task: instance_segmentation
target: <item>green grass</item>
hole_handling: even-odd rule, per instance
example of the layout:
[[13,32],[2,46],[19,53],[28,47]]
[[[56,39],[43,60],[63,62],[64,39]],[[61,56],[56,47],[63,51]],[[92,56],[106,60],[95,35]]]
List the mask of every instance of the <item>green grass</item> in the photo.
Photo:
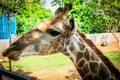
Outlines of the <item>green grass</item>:
[[120,64],[120,52],[116,51],[112,51],[110,52],[104,52],[105,54],[105,56],[109,57],[109,59],[113,62],[119,62]]
[[[47,56],[35,56],[37,55],[33,56],[26,56],[22,57],[19,61],[12,61],[12,67],[14,68],[18,68],[22,70],[29,70],[30,71],[44,69],[53,69],[65,66],[72,64],[72,62],[68,59],[69,58],[65,56],[61,53],[56,54]],[[8,62],[4,62],[3,64],[7,69],[8,67]]]
[[[47,56],[35,56],[37,55],[33,56],[26,56],[22,57],[19,61],[14,62],[13,60],[12,63],[12,68],[17,68],[23,70],[27,70],[31,71],[43,69],[53,69],[57,68],[56,69],[64,66],[68,66],[72,64],[72,63],[69,58],[65,56],[61,53],[56,54]],[[110,52],[104,52],[105,55],[109,58],[110,58],[110,59],[116,66],[117,67],[119,68],[120,66],[120,53],[117,51],[114,51]],[[7,69],[8,67],[8,62],[4,62],[3,64]]]
[[109,52],[104,52],[104,55],[108,57],[116,67],[117,68],[120,70],[120,51],[113,51]]

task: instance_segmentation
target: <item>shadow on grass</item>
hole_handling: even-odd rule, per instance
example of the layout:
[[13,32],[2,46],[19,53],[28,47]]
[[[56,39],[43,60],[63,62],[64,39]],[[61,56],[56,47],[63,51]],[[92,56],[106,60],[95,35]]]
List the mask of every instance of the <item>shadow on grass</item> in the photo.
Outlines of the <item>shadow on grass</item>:
[[[15,72],[23,75],[27,76],[36,80],[38,80],[37,77],[31,76],[29,75],[33,72],[26,72],[20,68],[16,70],[15,71]],[[41,80],[40,78],[39,80]]]

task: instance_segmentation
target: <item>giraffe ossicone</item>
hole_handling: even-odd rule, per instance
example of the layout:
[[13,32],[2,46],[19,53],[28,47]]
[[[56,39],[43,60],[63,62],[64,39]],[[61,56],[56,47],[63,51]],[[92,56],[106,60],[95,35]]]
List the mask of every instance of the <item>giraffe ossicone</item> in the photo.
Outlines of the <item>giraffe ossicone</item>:
[[68,21],[67,17],[68,13],[71,9],[72,8],[71,4],[66,4],[64,8],[58,8],[55,13],[55,16],[54,16],[49,20],[44,21],[40,23],[33,29],[24,35],[14,42],[3,52],[3,56],[7,57],[12,60],[18,60],[22,54],[22,53],[26,47],[27,47],[30,45],[35,45],[33,49],[39,52],[39,54],[44,55],[55,54],[53,53],[61,52],[67,56],[69,56],[81,76],[83,80],[120,80],[120,73],[114,66],[107,57],[105,57],[101,51],[95,46],[91,40],[87,39],[85,35],[77,29],[75,23],[75,19],[73,15],[71,17]]

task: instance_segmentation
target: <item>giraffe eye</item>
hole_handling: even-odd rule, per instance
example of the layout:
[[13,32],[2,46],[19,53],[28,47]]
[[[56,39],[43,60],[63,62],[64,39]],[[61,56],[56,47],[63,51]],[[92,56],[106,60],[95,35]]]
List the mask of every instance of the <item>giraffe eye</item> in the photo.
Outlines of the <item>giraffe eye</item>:
[[51,35],[53,36],[57,36],[61,33],[59,32],[58,31],[53,29],[49,29],[47,32]]

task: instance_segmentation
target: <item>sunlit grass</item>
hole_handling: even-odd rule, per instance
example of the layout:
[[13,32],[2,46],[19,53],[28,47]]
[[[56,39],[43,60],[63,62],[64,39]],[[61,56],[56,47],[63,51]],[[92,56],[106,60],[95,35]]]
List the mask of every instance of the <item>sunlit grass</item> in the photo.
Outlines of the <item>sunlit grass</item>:
[[[30,71],[44,69],[53,69],[58,68],[72,64],[72,62],[68,59],[69,58],[65,56],[61,53],[56,54],[47,56],[35,56],[37,55],[33,56],[26,56],[22,57],[19,61],[12,61],[12,66],[13,68],[17,68],[23,70],[29,70]],[[10,67],[8,65],[8,62],[4,62],[3,64],[6,68]]]
[[105,54],[105,56],[109,57],[109,59],[113,62],[120,62],[120,52],[118,51],[113,51],[109,52],[104,52]]
[[117,68],[120,70],[120,51],[113,51],[109,52],[103,52],[105,53],[105,57],[106,55],[112,62],[116,67]]
[[[27,70],[31,71],[43,69],[56,69],[62,67],[71,65],[72,63],[69,58],[65,56],[61,53],[59,53],[57,54],[52,55],[48,56],[50,55],[46,56],[37,56],[39,55],[31,56],[26,56],[22,57],[19,61],[14,62],[13,60],[12,62],[12,68],[15,68],[23,70]],[[113,51],[111,52],[104,52],[105,56],[106,56],[114,63],[116,67],[120,67],[120,53],[117,51]],[[4,62],[3,64],[7,69],[8,67],[8,62]]]

